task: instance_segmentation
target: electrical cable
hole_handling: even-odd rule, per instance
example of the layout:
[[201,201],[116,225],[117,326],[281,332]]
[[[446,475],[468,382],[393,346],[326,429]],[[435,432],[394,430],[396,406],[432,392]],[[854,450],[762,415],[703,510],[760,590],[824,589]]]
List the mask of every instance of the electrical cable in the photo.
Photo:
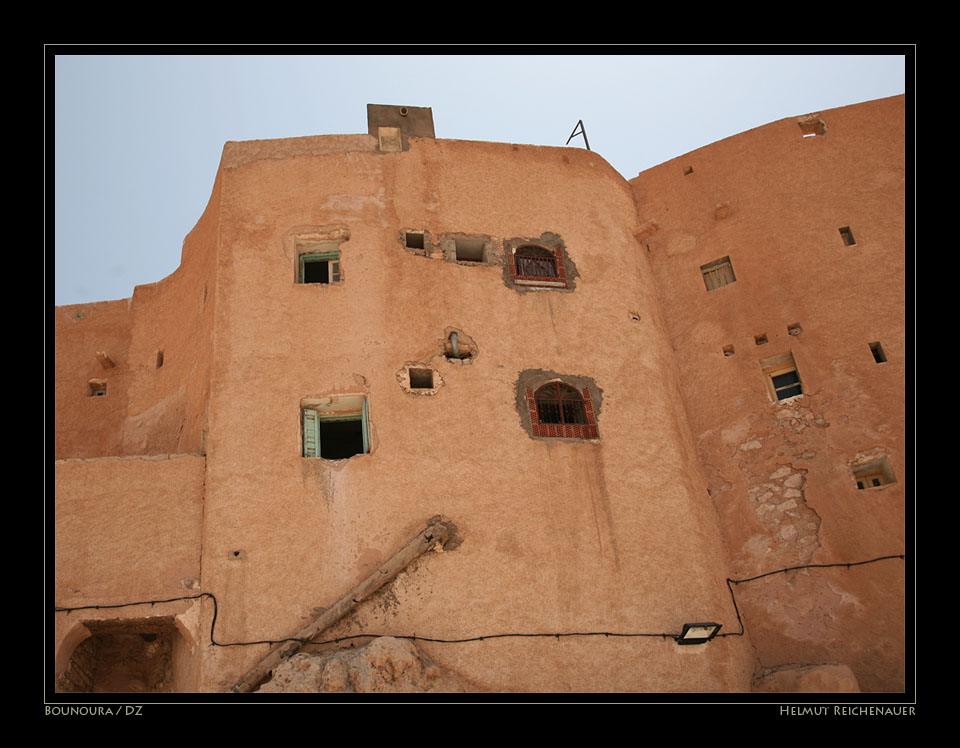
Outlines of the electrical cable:
[[[307,640],[291,637],[274,640],[263,640],[223,643],[215,641],[214,631],[218,613],[217,599],[212,593],[205,592],[195,595],[178,597],[161,600],[150,600],[127,603],[65,607],[55,606],[55,612],[64,612],[68,614],[75,611],[93,609],[97,610],[118,608],[149,604],[153,605],[208,597],[212,600],[214,608],[210,631],[210,645],[222,647],[245,646],[265,644],[274,645],[290,642],[297,642],[303,645],[322,646],[355,639],[367,639],[388,636],[399,639],[447,644],[464,643],[502,638],[548,638],[601,636],[626,638],[631,637],[652,637],[678,640],[681,634],[659,633],[578,632],[552,633],[511,633],[491,634],[455,639],[446,639],[413,635],[372,634],[368,633],[349,635],[321,641]],[[715,638],[744,635],[745,629],[731,584],[742,584],[780,573],[809,568],[852,567],[898,558],[905,561],[905,554],[876,557],[865,561],[824,564],[810,564],[783,568],[744,579],[726,579],[740,627],[740,632],[718,633]]]

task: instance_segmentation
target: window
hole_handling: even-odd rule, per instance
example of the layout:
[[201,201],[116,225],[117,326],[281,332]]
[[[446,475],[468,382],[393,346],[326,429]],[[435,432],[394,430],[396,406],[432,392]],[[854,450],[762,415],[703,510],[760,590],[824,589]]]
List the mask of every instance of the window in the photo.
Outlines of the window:
[[299,254],[299,269],[298,282],[305,284],[319,283],[323,284],[338,283],[341,279],[339,251],[332,252]]
[[593,407],[588,388],[581,392],[573,386],[562,382],[554,381],[543,385],[534,393],[532,388],[527,388],[527,396],[529,412],[534,435],[547,437],[598,438],[598,433]]
[[773,401],[779,401],[802,394],[802,384],[792,354],[789,352],[763,360],[760,363],[767,381],[768,390]]
[[893,474],[887,456],[883,456],[853,467],[853,471],[858,490],[864,490],[894,483],[897,482]]
[[511,269],[514,282],[520,285],[555,287],[565,288],[567,286],[565,269],[561,249],[551,250],[533,245],[520,247],[514,251],[514,262]]
[[736,280],[729,257],[725,257],[704,265],[700,268],[707,290],[711,291],[732,283]]
[[88,383],[88,396],[98,397],[99,396],[105,396],[106,392],[106,386],[107,384],[105,380],[91,379]]
[[368,406],[366,397],[361,395],[343,395],[301,400],[302,426],[302,456],[307,457],[317,457],[334,460],[348,458],[355,455],[369,453],[370,449]]

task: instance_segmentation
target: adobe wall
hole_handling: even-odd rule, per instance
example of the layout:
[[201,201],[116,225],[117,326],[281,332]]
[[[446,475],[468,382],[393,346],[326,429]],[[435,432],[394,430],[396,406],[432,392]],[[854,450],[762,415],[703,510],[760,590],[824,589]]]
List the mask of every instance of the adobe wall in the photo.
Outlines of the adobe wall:
[[[729,635],[740,628],[725,581],[804,564],[858,561],[903,552],[906,467],[904,411],[903,98],[823,112],[824,132],[804,139],[795,118],[767,125],[647,170],[628,183],[595,153],[580,149],[410,138],[407,151],[382,155],[370,134],[227,144],[208,208],[185,241],[180,269],[158,283],[137,287],[132,299],[56,309],[57,604],[65,607],[208,595],[155,606],[57,614],[58,673],[85,636],[114,627],[173,626],[178,690],[225,691],[268,651],[266,645],[213,647],[208,640],[216,595],[218,643],[288,637],[357,584],[438,514],[457,525],[457,539],[445,552],[428,554],[324,636],[414,634],[441,639],[558,632],[676,634],[685,622],[717,621]],[[801,680],[855,681],[864,692],[903,689],[904,563],[896,559],[861,566],[797,571],[735,586],[746,635],[720,637],[704,647],[679,647],[669,637],[511,637],[453,644],[417,642],[429,659],[481,691],[770,691]],[[302,457],[301,400],[362,395],[369,409],[370,453],[337,461]],[[536,437],[525,404],[528,390],[558,378],[591,395],[598,439]],[[527,242],[562,254],[568,288],[547,290],[514,285],[504,254]],[[339,246],[340,282],[296,284],[298,239]],[[804,395],[774,404],[759,361],[791,352]],[[884,455],[897,482],[858,492],[851,466]],[[729,256],[736,281],[707,292],[700,267]],[[482,262],[455,262],[454,242],[465,235],[484,240]],[[434,388],[411,389],[408,368],[432,369]],[[451,331],[471,358],[448,359]],[[407,230],[424,232],[424,249],[404,245]],[[107,380],[105,396],[89,396],[90,379]],[[877,364],[867,344],[880,341],[887,361]],[[857,243],[845,245],[840,227],[850,227]]]
[[[732,558],[735,577],[745,578],[784,567],[814,563],[853,562],[904,552],[905,488],[913,480],[907,471],[904,404],[905,354],[904,97],[896,97],[818,113],[826,130],[805,138],[796,118],[781,120],[671,160],[631,180],[645,232],[642,243],[660,291],[665,320],[680,371],[683,399]],[[864,691],[898,691],[904,688],[904,562],[898,559],[847,569],[810,569],[736,586],[737,598],[763,670],[815,663],[845,663],[851,667]],[[772,403],[760,360],[791,351],[804,388],[801,397]],[[858,491],[851,465],[878,455],[887,455],[896,483]],[[737,280],[708,292],[700,267],[728,255]],[[880,341],[887,362],[877,364],[868,344]],[[847,245],[839,229],[850,227],[856,244]]]
[[[175,647],[181,662],[181,683],[193,689],[197,679],[183,676],[197,667],[199,634],[199,604],[187,601],[157,606],[108,607],[138,601],[161,600],[196,595],[200,589],[201,532],[205,459],[197,455],[156,457],[80,459],[55,462],[56,510],[53,517],[56,546],[53,594],[58,608],[109,607],[55,613],[56,672],[64,673],[73,649],[90,634],[90,627],[102,621],[125,621],[177,616],[184,635]],[[183,648],[192,649],[192,655],[184,656]]]
[[[596,154],[580,150],[412,138],[409,152],[390,154],[351,152],[244,159],[228,145],[223,166],[215,357],[210,404],[203,566],[204,590],[217,595],[219,641],[246,641],[289,636],[353,587],[439,513],[458,526],[457,549],[430,555],[329,634],[410,634],[447,639],[499,634],[585,631],[677,633],[684,622],[715,619],[735,631],[735,615],[724,580],[728,573],[715,513],[680,401],[680,385],[652,274],[634,239],[635,209],[629,185]],[[465,644],[420,644],[432,660],[488,691],[747,691],[754,666],[746,637],[719,638],[709,647],[678,647],[671,638],[503,638]],[[587,381],[598,405],[599,440],[536,439],[524,425],[517,398],[521,374],[540,371]],[[301,456],[300,400],[334,394],[362,394],[368,399],[372,452],[337,462]],[[519,292],[504,277],[502,246],[508,238],[540,238],[546,231],[561,239],[576,275],[574,291]],[[338,237],[343,282],[326,285],[295,284],[297,235]],[[267,652],[265,646],[207,649],[203,667],[203,689],[223,690]],[[483,235],[492,249],[482,264],[445,260],[443,242],[455,234]],[[403,371],[412,364],[434,369],[439,386],[427,396],[403,387]],[[474,347],[470,362],[448,360],[442,353],[451,330]],[[424,252],[404,248],[403,229],[428,232]]]
[[[161,281],[136,287],[131,299],[56,307],[55,312],[55,404],[56,410],[55,459],[183,453],[202,453],[212,344],[219,186],[217,182],[205,212],[184,242],[181,263],[175,272]],[[102,396],[91,396],[90,380],[102,382],[106,389]]]
[[[128,396],[134,376],[128,366],[116,366],[126,363],[133,321],[129,299],[57,307],[54,312],[54,409],[55,413],[54,458],[91,457],[123,454],[122,439],[123,425],[127,415]],[[107,394],[103,396],[91,396],[90,380],[106,382]],[[97,357],[97,352],[108,354],[101,364]]]

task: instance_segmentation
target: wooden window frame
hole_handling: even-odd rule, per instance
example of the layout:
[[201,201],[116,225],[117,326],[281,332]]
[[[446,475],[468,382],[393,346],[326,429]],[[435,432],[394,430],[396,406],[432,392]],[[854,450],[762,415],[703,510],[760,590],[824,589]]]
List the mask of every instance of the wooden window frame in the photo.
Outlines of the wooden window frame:
[[[304,252],[299,255],[298,262],[298,270],[297,283],[307,285],[329,285],[341,282],[342,278],[340,263],[340,252],[338,250],[323,252]],[[328,263],[328,278],[327,282],[317,281],[305,281],[306,265],[322,262]]]
[[896,483],[896,479],[890,466],[888,456],[881,456],[853,467],[853,474],[858,490],[870,490]]
[[724,257],[701,266],[700,269],[705,285],[707,292],[713,291],[736,282],[736,277],[729,257]]
[[[365,395],[339,395],[320,398],[305,399],[301,401],[301,455],[305,458],[314,458],[331,460],[348,459],[359,454],[370,454],[370,434],[368,400]],[[362,451],[346,457],[324,457],[322,453],[321,434],[322,423],[359,421],[361,425]]]
[[[781,402],[804,394],[804,389],[802,379],[791,351],[789,351],[783,354],[765,359],[760,362],[767,385],[769,395],[773,403]],[[791,372],[796,373],[797,381],[778,386],[773,379]],[[779,392],[798,386],[799,392],[780,398]]]

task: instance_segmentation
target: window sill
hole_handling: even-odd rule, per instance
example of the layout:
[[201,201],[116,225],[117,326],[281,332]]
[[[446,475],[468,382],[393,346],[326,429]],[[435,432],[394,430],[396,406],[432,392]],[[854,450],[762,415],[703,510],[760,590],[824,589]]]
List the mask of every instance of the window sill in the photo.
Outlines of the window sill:
[[531,279],[529,278],[523,279],[514,279],[514,283],[517,285],[537,287],[564,288],[568,285],[563,281],[555,281],[543,279]]

